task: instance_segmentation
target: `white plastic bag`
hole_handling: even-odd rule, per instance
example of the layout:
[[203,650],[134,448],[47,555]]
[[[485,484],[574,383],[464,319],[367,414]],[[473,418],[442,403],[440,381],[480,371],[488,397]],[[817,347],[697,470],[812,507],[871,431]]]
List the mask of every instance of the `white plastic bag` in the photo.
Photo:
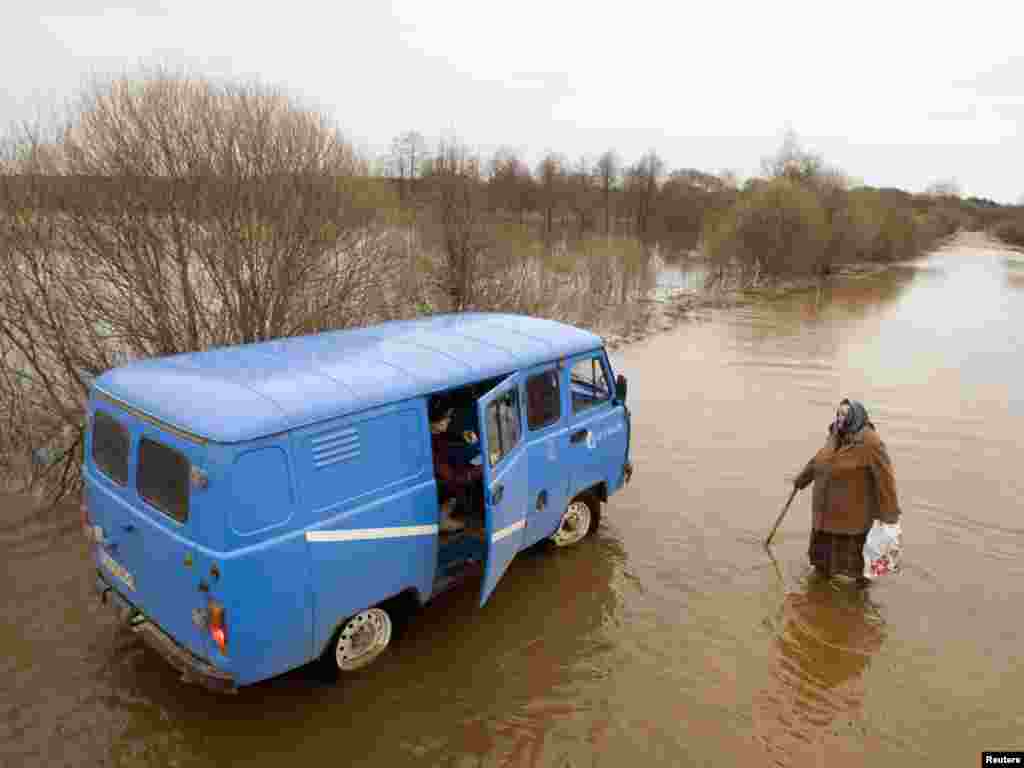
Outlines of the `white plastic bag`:
[[902,541],[902,529],[900,523],[888,524],[876,520],[866,538],[863,550],[865,564],[864,577],[868,579],[874,579],[880,576],[897,573],[901,571]]

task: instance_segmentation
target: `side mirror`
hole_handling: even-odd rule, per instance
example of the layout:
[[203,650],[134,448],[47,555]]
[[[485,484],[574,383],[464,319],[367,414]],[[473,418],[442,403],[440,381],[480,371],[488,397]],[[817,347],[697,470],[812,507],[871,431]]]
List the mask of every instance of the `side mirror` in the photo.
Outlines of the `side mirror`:
[[616,378],[616,396],[617,400],[623,403],[626,401],[627,393],[627,380],[625,376],[619,373]]

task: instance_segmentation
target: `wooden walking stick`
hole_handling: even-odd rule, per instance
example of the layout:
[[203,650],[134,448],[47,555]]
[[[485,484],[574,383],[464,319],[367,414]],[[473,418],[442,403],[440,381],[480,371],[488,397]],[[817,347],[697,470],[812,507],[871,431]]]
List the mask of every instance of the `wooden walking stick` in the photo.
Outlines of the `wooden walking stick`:
[[764,544],[767,549],[776,531],[787,513],[789,508],[799,489],[794,486],[792,493],[790,495],[788,500],[779,515],[775,523]]

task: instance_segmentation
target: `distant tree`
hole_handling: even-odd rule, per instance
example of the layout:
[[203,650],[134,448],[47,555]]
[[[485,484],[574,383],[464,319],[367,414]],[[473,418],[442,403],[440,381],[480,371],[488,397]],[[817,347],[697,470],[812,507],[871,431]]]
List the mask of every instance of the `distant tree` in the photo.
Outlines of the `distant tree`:
[[961,191],[959,185],[955,179],[948,179],[934,182],[928,185],[925,190],[925,195],[934,199],[947,198],[961,198]]
[[729,206],[735,197],[735,190],[727,187],[720,177],[692,169],[682,169],[671,172],[661,188],[657,197],[655,217],[658,237],[677,247],[689,249],[696,246],[703,228],[705,216],[711,212]]
[[544,214],[544,233],[546,238],[550,238],[553,232],[553,225],[555,214],[564,201],[567,163],[562,155],[549,151],[540,162],[537,169],[537,183],[540,202],[540,207]]
[[626,172],[626,186],[625,191],[627,203],[633,219],[635,236],[642,240],[646,239],[649,233],[652,212],[659,189],[659,182],[664,170],[664,163],[655,151],[651,150]]
[[481,258],[490,243],[487,221],[486,202],[486,189],[483,183],[479,159],[460,141],[454,139],[441,142],[437,151],[428,165],[425,181],[435,213],[435,220],[445,263],[441,282],[449,299],[451,311],[462,311],[473,306],[475,295],[475,283]]
[[595,180],[589,159],[582,155],[570,171],[569,178],[568,202],[577,221],[577,236],[581,239],[586,236],[587,231],[593,229],[593,217],[596,205],[596,195]]
[[998,203],[990,199],[973,196],[964,199],[964,202],[969,205],[980,208],[998,208],[1003,207]]
[[813,181],[824,169],[824,163],[821,156],[804,150],[795,131],[788,129],[785,134],[782,145],[775,155],[762,160],[762,171],[768,178],[786,178],[799,183],[807,183]]
[[502,147],[496,151],[489,164],[488,193],[489,204],[492,211],[502,210],[517,213],[522,225],[525,220],[525,215],[531,204],[533,180],[528,167],[516,150],[508,147]]
[[429,155],[425,139],[421,134],[415,131],[407,131],[395,137],[392,141],[387,163],[391,177],[398,180],[400,201],[406,202],[414,188],[416,179],[420,176],[423,166]]
[[611,212],[612,208],[611,201],[612,193],[619,183],[620,167],[619,158],[613,150],[608,150],[598,159],[595,171],[595,176],[603,199],[604,227],[606,236],[611,234]]

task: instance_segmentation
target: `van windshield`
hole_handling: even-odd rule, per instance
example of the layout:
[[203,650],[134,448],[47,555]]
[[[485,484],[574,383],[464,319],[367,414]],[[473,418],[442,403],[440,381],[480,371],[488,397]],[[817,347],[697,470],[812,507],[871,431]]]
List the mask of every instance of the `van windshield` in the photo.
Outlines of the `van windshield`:
[[180,523],[187,523],[189,512],[190,463],[180,452],[147,438],[141,438],[139,446],[137,488],[140,496],[157,509]]

